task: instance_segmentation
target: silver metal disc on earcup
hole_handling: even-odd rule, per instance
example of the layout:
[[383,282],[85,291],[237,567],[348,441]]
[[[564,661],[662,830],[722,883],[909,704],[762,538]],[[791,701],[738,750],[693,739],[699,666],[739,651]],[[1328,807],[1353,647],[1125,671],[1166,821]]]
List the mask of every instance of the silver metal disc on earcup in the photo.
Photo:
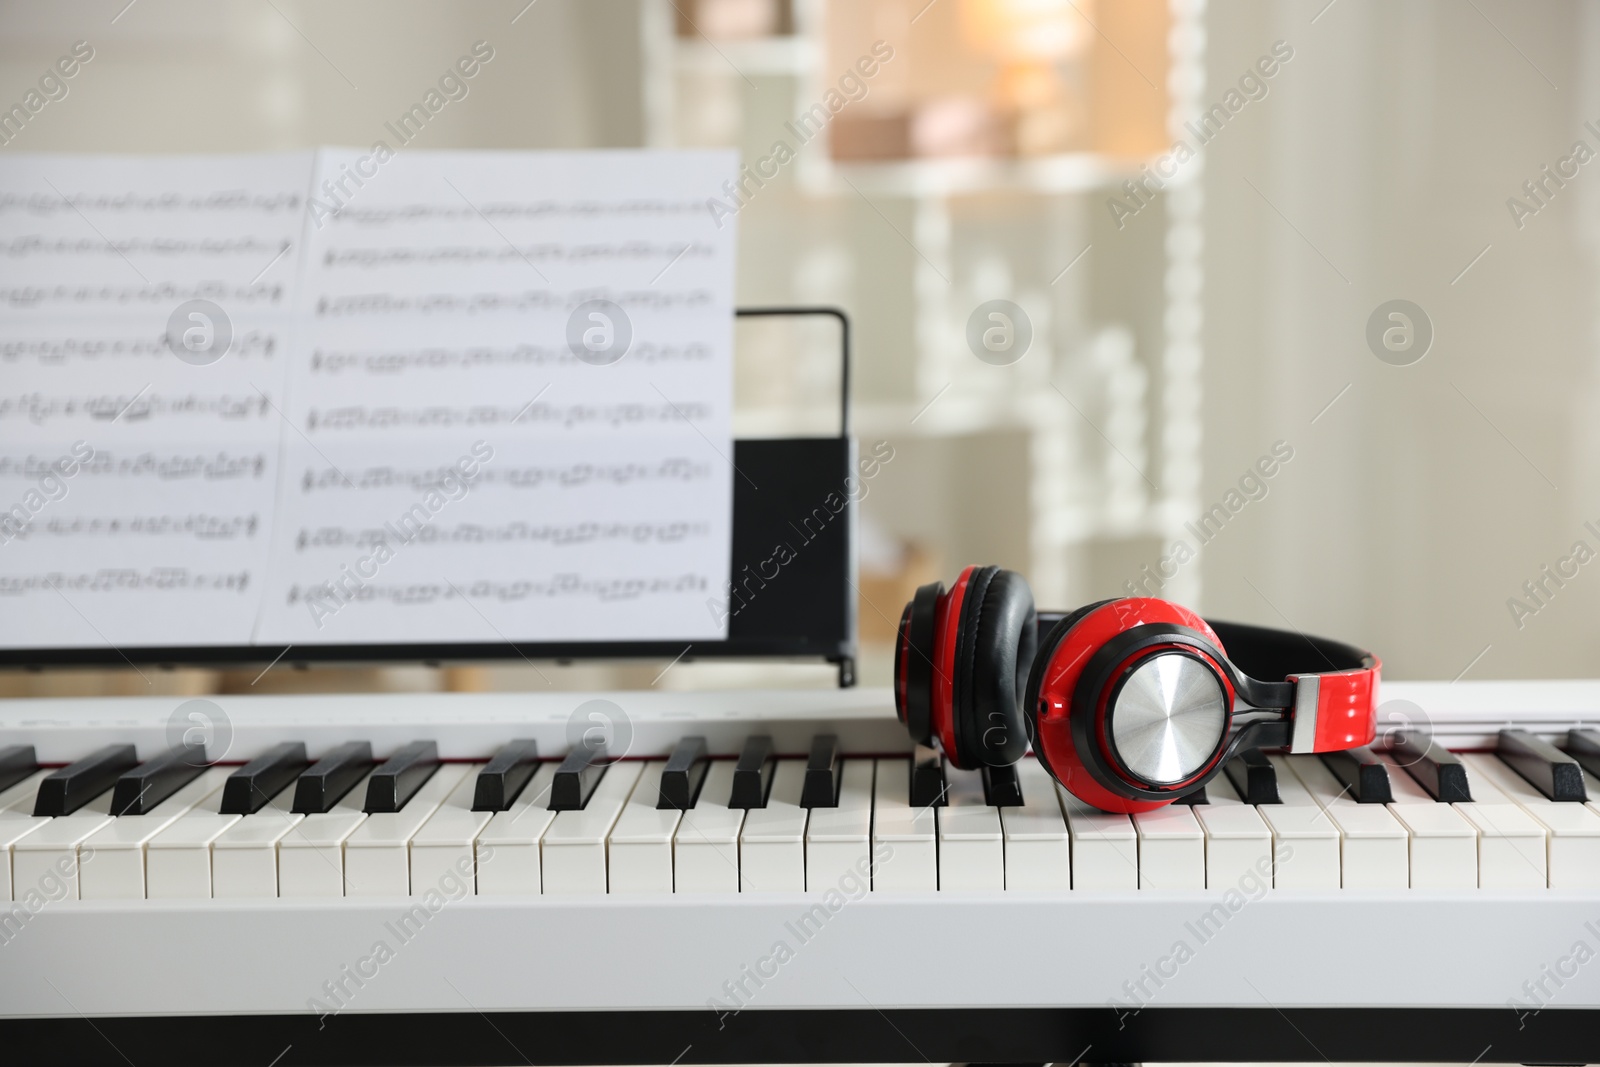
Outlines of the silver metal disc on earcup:
[[1180,653],[1162,653],[1148,657],[1125,677],[1108,712],[1109,732],[1118,758],[1132,775],[1154,785],[1176,784],[1192,777],[1202,769],[1221,743],[1229,718],[1228,696],[1214,670],[1193,656]]

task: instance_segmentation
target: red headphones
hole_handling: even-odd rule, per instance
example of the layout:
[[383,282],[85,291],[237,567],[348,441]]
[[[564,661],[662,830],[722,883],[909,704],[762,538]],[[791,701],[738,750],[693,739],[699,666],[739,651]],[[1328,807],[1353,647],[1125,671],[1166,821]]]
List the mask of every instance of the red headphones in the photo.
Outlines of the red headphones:
[[[1036,613],[1029,586],[1017,573],[988,566],[965,568],[949,591],[940,582],[921,586],[901,616],[896,652],[895,691],[897,713],[916,742],[938,745],[958,769],[1013,764],[1031,744],[1041,762],[1072,795],[1107,812],[1137,813],[1161,807],[1205,784],[1233,756],[1247,749],[1285,747],[1291,753],[1328,752],[1364,746],[1375,737],[1377,685],[1382,664],[1372,654],[1340,642],[1257,626],[1207,621],[1185,608],[1156,598],[1136,597],[1100,601],[1063,615]],[[1049,626],[1042,641],[1036,636],[1041,622]]]

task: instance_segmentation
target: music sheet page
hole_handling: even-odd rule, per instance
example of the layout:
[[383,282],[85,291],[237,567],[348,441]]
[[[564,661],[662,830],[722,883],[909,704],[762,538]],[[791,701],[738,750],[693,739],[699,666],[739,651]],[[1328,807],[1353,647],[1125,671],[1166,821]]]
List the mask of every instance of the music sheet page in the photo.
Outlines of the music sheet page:
[[[269,556],[282,423],[273,406],[282,402],[310,152],[268,156],[206,157],[14,156],[0,168],[0,283],[6,311],[0,323],[0,645],[8,647],[248,645],[258,613]],[[169,322],[179,343],[168,345]]]
[[734,153],[374,152],[328,148],[315,154],[194,158],[14,157],[0,171],[0,278],[10,310],[0,336],[0,646],[29,647],[451,643],[713,639],[727,636],[707,599],[727,581],[731,553],[733,225],[718,226],[705,205],[737,167]]
[[720,638],[726,633],[705,604],[730,567],[733,229],[716,226],[705,204],[736,167],[730,153],[399,153],[360,189],[346,175],[375,169],[364,152],[321,152],[313,190],[288,419],[304,431],[286,441],[273,588],[261,629],[264,643],[418,641],[419,626],[443,627],[458,640],[486,642]]

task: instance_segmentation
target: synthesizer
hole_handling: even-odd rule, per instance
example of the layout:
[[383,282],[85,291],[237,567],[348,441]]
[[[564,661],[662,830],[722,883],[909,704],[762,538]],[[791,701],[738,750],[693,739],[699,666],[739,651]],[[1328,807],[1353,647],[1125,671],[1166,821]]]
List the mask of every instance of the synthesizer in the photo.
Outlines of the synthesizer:
[[1013,767],[961,772],[908,741],[886,690],[357,695],[6,701],[0,719],[0,1038],[19,1050],[79,1046],[79,1058],[112,1062],[439,1062],[703,1062],[869,1060],[1477,1059],[1484,1062],[1582,1062],[1600,1057],[1600,837],[1600,682],[1387,683],[1379,745],[1347,755],[1241,757],[1187,803],[1133,816],[1095,812],[1062,791],[1030,756]]

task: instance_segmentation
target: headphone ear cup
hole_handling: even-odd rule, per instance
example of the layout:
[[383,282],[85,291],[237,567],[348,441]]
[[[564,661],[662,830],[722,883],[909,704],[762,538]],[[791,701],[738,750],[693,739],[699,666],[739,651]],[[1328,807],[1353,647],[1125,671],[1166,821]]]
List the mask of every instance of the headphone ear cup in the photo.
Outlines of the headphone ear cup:
[[1037,624],[1032,591],[1019,573],[994,567],[976,569],[969,581],[958,629],[954,686],[953,726],[959,752],[950,755],[957,767],[1004,766],[1015,763],[1025,753],[1029,737],[1023,723],[1020,699],[1037,643]]
[[1072,628],[1090,613],[1121,598],[1108,598],[1079,607],[1058,620],[1039,641],[1036,655],[1032,659],[1023,693],[1021,715],[1026,727],[1029,741],[1033,746],[1036,755],[1059,783],[1060,777],[1049,766],[1036,740],[1038,733],[1037,723],[1039,694],[1045,672],[1053,655]]
[[934,653],[938,601],[945,591],[942,583],[934,582],[919,587],[904,612],[896,658],[896,695],[903,703],[901,716],[913,741],[919,744],[931,744],[933,733],[932,717]]

